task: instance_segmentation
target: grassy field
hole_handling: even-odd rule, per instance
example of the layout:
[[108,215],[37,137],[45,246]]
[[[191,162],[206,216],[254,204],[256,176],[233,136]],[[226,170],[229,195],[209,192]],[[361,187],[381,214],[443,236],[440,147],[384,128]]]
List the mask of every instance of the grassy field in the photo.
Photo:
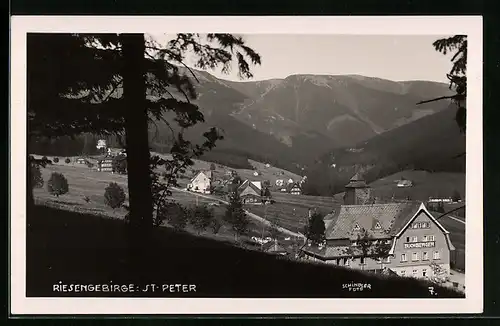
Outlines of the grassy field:
[[248,210],[267,219],[276,220],[280,226],[295,232],[303,232],[304,227],[307,222],[308,213],[310,209],[315,209],[321,214],[325,215],[331,212],[335,209],[339,207],[341,203],[332,197],[307,196],[299,195],[295,195],[280,193],[272,193],[273,199],[276,201],[274,205],[259,206],[246,205]]
[[[389,198],[393,196],[403,199],[409,196],[413,200],[418,200],[425,201],[432,197],[451,197],[456,189],[461,195],[462,199],[465,199],[465,174],[459,173],[434,173],[423,171],[403,171],[380,179],[370,184],[373,196]],[[415,186],[407,188],[398,188],[397,183],[402,177],[413,182]]]
[[[26,292],[27,297],[62,296],[124,296],[121,292],[53,293],[52,286],[62,280],[66,284],[133,284],[141,289],[146,284],[191,284],[196,286],[196,292],[174,293],[160,291],[150,292],[135,291],[125,296],[172,297],[245,297],[249,298],[296,297],[310,298],[314,297],[421,298],[437,298],[428,292],[429,283],[415,279],[374,275],[355,270],[340,267],[298,262],[235,246],[230,243],[198,237],[185,232],[176,232],[168,228],[155,228],[140,251],[129,246],[127,225],[118,219],[102,218],[93,215],[59,210],[38,205],[27,215]],[[369,283],[372,290],[360,291],[350,291],[343,289],[342,284],[353,282]],[[435,287],[440,297],[464,297],[464,295],[447,288]]]
[[[122,186],[127,194],[127,176],[105,172],[99,172],[79,164],[59,164],[49,165],[41,170],[45,183],[43,188],[34,189],[34,195],[37,202],[66,210],[74,211],[112,217],[120,219],[124,217],[127,211],[123,208],[119,208],[114,210],[105,205],[104,198],[105,189],[110,182],[115,182]],[[52,172],[58,172],[63,174],[67,178],[69,186],[69,192],[59,197],[49,194],[46,188],[46,183]],[[219,201],[196,196],[187,192],[177,191],[173,191],[173,195],[169,199],[173,201],[189,207],[198,204],[206,204]],[[250,220],[248,235],[243,237],[245,241],[249,241],[250,237],[255,236],[261,236],[263,232],[267,235],[267,228],[257,221]],[[234,233],[227,225],[223,225],[216,236],[212,235],[209,231],[203,232],[204,236],[226,239],[234,239]],[[221,205],[213,208],[215,216],[221,219],[225,211],[225,206]],[[84,199],[86,196],[91,200],[87,203]],[[189,227],[187,229],[191,231]]]

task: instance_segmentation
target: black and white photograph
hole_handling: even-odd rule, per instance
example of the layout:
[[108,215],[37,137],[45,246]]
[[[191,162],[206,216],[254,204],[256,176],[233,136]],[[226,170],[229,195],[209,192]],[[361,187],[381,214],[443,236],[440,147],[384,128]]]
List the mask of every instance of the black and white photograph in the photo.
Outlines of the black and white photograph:
[[106,314],[343,313],[461,313],[482,311],[483,276],[482,247],[482,22],[480,17],[114,17],[12,17],[11,79],[11,308],[19,313],[53,314],[94,313]]

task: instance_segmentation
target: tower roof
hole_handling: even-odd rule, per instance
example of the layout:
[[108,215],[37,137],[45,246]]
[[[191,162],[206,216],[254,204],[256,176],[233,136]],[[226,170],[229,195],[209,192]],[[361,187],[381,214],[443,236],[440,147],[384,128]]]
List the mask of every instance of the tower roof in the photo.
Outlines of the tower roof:
[[366,183],[366,182],[363,178],[360,173],[356,173],[350,180],[348,184],[347,183],[346,188],[365,188],[369,187]]

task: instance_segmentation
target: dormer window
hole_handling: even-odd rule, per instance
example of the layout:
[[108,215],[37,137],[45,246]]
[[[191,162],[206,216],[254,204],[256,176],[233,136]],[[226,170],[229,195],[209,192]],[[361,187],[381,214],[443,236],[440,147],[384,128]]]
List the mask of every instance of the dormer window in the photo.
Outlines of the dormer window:
[[359,223],[358,225],[357,222],[354,226],[353,230],[355,231],[359,231],[360,229]]
[[377,230],[381,229],[381,226],[379,222],[378,221],[375,225],[375,230]]

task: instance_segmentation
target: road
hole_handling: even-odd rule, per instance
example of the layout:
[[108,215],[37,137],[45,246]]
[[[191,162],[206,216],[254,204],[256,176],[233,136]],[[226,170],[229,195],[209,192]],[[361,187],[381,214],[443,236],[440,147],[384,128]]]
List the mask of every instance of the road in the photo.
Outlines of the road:
[[[188,193],[192,195],[220,202],[221,203],[227,205],[230,203],[224,200],[213,196],[192,192],[179,188],[172,188],[172,190],[182,192]],[[248,211],[249,210],[244,210],[247,215],[255,220],[268,226],[272,225],[269,221],[260,216]],[[280,227],[278,227],[278,229],[281,233],[300,238],[305,238],[304,234],[294,232],[290,230]]]

